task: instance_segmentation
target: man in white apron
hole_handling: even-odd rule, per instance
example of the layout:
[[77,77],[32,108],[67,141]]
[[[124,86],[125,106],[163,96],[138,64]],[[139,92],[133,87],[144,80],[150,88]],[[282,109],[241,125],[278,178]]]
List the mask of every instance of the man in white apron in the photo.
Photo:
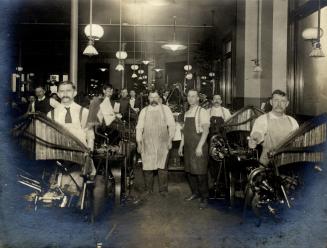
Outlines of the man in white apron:
[[153,191],[154,171],[158,169],[159,187],[159,191],[162,196],[166,196],[168,189],[168,172],[166,163],[168,152],[172,146],[172,141],[175,131],[175,121],[172,113],[168,106],[160,104],[158,92],[154,91],[149,93],[149,106],[148,106],[141,110],[136,128],[136,139],[139,153],[141,154],[143,167],[145,186],[147,195]]
[[286,138],[295,130],[299,127],[297,121],[292,117],[285,114],[286,109],[289,103],[286,93],[280,90],[276,90],[272,93],[272,97],[270,103],[272,106],[272,110],[266,114],[262,115],[255,120],[251,133],[249,141],[249,147],[253,149],[259,144],[262,143],[263,150],[260,159],[260,163],[267,166],[269,162],[268,153],[273,150]]

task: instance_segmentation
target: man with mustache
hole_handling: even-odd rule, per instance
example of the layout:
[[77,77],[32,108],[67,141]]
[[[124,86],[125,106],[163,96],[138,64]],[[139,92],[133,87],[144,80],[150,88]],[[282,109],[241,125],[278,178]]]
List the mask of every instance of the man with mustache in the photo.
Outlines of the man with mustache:
[[[58,84],[58,95],[62,102],[46,115],[53,120],[60,124],[77,138],[91,150],[89,151],[93,151],[95,138],[93,128],[87,125],[89,110],[81,106],[74,102],[74,98],[77,94],[75,86],[72,82],[65,81]],[[73,163],[68,163],[68,167],[69,173],[62,173],[60,184],[62,187],[66,187],[71,191],[78,195],[80,193],[75,183],[82,189],[83,184],[83,180],[81,176],[80,166]],[[85,172],[93,178],[96,174],[96,170],[92,161],[86,169],[85,167]],[[74,181],[70,180],[74,177]]]
[[260,158],[260,162],[264,165],[268,165],[269,161],[268,157],[268,153],[277,147],[280,143],[282,141],[295,130],[299,127],[297,121],[292,117],[285,114],[287,106],[289,105],[289,102],[286,93],[280,90],[275,90],[272,94],[270,101],[271,106],[272,104],[272,110],[266,114],[262,115],[255,120],[251,133],[248,146],[253,149],[259,144],[262,143],[263,150]]
[[141,110],[136,128],[136,139],[138,152],[141,154],[143,167],[145,186],[146,190],[144,195],[147,195],[153,191],[154,171],[158,169],[159,187],[159,191],[161,195],[165,197],[168,191],[168,172],[166,163],[168,152],[171,148],[175,130],[175,122],[174,117],[169,107],[160,103],[159,95],[157,91],[153,91],[149,93],[149,105]]
[[75,86],[72,82],[65,81],[58,84],[58,95],[62,102],[56,106],[56,108],[49,112],[48,112],[47,116],[57,122],[63,126],[74,135],[83,143],[93,150],[94,142],[94,134],[93,129],[87,126],[87,121],[89,110],[81,106],[74,102],[74,98],[77,94]]
[[212,103],[212,107],[209,109],[210,117],[220,117],[225,121],[230,118],[231,115],[229,110],[228,109],[223,107],[222,104],[222,100],[220,95],[214,95],[213,98]]

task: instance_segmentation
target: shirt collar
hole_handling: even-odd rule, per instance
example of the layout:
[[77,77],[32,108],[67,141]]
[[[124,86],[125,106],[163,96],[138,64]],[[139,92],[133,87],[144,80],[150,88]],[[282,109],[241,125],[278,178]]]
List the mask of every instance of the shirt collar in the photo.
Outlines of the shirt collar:
[[282,116],[278,116],[276,115],[271,111],[270,110],[269,114],[272,119],[276,119],[285,117],[286,115],[284,112]]
[[74,109],[77,107],[75,106],[79,106],[74,102],[73,102],[68,106],[67,106],[61,103],[60,106],[63,108],[68,108],[69,106],[70,109]]
[[37,98],[38,101],[42,101],[46,98],[45,95],[41,98],[42,99]]

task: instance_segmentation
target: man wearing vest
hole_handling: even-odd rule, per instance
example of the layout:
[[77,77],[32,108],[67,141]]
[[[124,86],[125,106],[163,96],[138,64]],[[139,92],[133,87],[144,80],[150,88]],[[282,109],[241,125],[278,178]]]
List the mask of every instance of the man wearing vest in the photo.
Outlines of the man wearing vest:
[[[92,151],[94,147],[94,140],[95,138],[93,129],[87,125],[87,121],[89,110],[81,106],[74,102],[74,98],[77,94],[75,86],[72,82],[64,81],[59,84],[58,89],[58,95],[62,102],[46,115],[53,120],[61,125],[75,136]],[[60,175],[61,180],[60,184],[64,187],[67,187],[69,190],[78,194],[79,192],[75,183],[82,189],[83,180],[80,173],[80,166],[78,166],[73,163],[69,163],[69,168],[68,175],[64,173]],[[92,159],[88,168],[84,168],[90,175],[92,179],[96,174],[96,170],[94,166]],[[72,182],[71,178],[75,178]]]
[[139,153],[141,154],[143,167],[145,185],[146,189],[145,194],[146,196],[153,191],[154,171],[158,169],[159,187],[159,191],[162,196],[165,197],[168,191],[168,175],[167,164],[166,166],[168,152],[171,148],[175,130],[175,121],[172,113],[168,106],[160,104],[159,99],[158,91],[149,92],[149,106],[148,106],[141,110],[136,128],[136,139]]
[[297,121],[292,117],[285,114],[286,109],[289,103],[286,93],[280,90],[275,90],[272,94],[270,101],[271,106],[272,104],[272,110],[266,114],[262,115],[255,120],[251,133],[249,141],[249,147],[253,149],[259,144],[262,143],[263,150],[260,158],[260,162],[264,165],[269,164],[268,153],[274,149],[289,135],[295,130],[299,127]]
[[190,106],[189,110],[185,113],[184,120],[183,134],[179,149],[179,155],[182,156],[184,147],[184,166],[188,179],[192,193],[189,197],[185,198],[185,200],[189,201],[200,198],[200,209],[207,208],[208,188],[208,181],[207,177],[208,169],[208,152],[207,137],[209,132],[210,118],[207,110],[199,106],[199,94],[197,90],[189,90],[187,97],[188,102]]
[[56,108],[49,112],[47,116],[57,122],[63,126],[74,135],[83,143],[92,150],[94,146],[94,133],[93,129],[87,126],[87,121],[89,110],[81,106],[74,102],[74,98],[77,93],[75,87],[72,82],[65,81],[60,83],[58,87],[58,95],[61,99],[61,103],[56,106]]
[[37,86],[35,89],[35,94],[37,98],[36,101],[35,100],[33,104],[32,102],[31,109],[32,109],[36,112],[40,112],[46,114],[56,107],[56,106],[60,104],[55,99],[46,97],[44,88],[41,86]]

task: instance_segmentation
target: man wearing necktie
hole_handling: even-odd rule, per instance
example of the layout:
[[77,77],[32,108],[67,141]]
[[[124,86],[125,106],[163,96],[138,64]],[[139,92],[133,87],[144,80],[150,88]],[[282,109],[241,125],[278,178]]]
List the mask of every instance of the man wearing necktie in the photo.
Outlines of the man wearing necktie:
[[[95,138],[93,128],[87,125],[89,110],[81,106],[74,102],[74,98],[77,94],[75,86],[72,82],[64,81],[59,84],[58,89],[58,95],[61,99],[61,103],[55,108],[47,114],[47,116],[64,127],[67,130],[75,136],[92,151],[94,147],[94,140]],[[61,181],[60,183],[62,187],[66,187],[77,194],[80,193],[75,186],[76,182],[81,189],[83,185],[83,182],[80,171],[80,167],[73,163],[66,162],[69,166],[69,170],[68,175],[64,173],[60,175]],[[90,173],[92,179],[96,174],[96,170],[94,166],[93,162],[90,162],[90,167],[85,169]],[[71,178],[75,178],[72,182]]]
[[61,103],[53,110],[48,113],[48,117],[59,123],[79,139],[83,143],[92,150],[94,145],[94,133],[93,129],[87,126],[87,118],[90,111],[74,102],[74,98],[77,93],[75,87],[72,82],[61,82],[58,87],[58,95],[61,99]]

